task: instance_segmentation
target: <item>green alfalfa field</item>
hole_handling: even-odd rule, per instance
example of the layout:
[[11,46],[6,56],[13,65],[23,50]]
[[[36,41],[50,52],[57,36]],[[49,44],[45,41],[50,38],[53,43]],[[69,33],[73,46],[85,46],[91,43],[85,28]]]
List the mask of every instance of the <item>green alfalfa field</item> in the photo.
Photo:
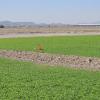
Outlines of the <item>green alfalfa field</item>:
[[53,53],[64,54],[68,55],[72,55],[89,56],[93,56],[100,57],[100,36],[66,36],[68,37],[64,36],[60,37],[62,36],[58,37],[41,37],[25,38],[4,39],[0,39],[0,49],[15,50],[20,50],[35,51],[37,46],[37,45],[41,44],[44,49],[44,52]]
[[[46,65],[42,65],[34,64],[30,62],[24,62],[8,59],[0,58],[0,100],[100,100],[100,71],[94,71],[78,69],[64,68],[60,66],[51,67]],[[0,49],[13,50],[36,51],[36,48],[39,43],[43,46],[44,52],[51,53],[63,54],[68,55],[92,56],[99,57],[100,57],[100,36],[69,36],[63,37],[43,37],[23,38],[2,39],[0,39]]]

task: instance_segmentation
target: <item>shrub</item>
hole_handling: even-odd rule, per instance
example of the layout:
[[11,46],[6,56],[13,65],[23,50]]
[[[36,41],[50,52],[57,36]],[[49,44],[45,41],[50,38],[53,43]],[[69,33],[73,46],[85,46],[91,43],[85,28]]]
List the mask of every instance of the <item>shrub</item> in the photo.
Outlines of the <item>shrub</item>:
[[0,28],[4,28],[4,25],[0,25]]
[[39,44],[38,44],[36,48],[36,51],[39,52],[43,53],[44,51],[43,45]]

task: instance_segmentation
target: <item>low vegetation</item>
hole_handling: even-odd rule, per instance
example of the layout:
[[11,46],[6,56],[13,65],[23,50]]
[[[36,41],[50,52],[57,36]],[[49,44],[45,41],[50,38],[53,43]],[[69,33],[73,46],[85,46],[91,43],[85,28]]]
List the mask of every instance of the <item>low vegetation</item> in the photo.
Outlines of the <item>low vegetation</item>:
[[70,69],[58,67],[52,67],[40,65],[36,65],[31,63],[14,61],[15,60],[1,59],[0,57],[0,99],[3,100],[99,100],[100,98],[100,72],[94,72],[79,70]]
[[[0,49],[15,50],[21,50],[25,51],[23,50],[30,51],[36,51],[36,47],[38,49],[43,49],[43,52],[52,53],[62,54],[71,55],[88,56],[93,56],[100,57],[100,36],[69,36],[65,37],[63,36],[61,37],[39,37],[27,38],[5,39],[0,39]],[[40,44],[42,45],[37,45]]]

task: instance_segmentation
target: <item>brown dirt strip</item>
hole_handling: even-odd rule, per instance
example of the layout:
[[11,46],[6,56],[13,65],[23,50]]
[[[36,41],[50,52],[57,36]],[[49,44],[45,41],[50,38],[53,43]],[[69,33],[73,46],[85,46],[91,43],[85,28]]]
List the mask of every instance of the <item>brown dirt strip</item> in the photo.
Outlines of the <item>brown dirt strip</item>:
[[9,34],[11,33],[7,34],[8,33],[3,34],[0,34],[0,38],[12,38],[25,37],[39,37],[43,36],[41,37],[55,36],[78,36],[91,35],[100,35],[100,33],[96,32],[91,32],[87,33],[89,32],[85,33],[81,33],[83,32],[76,33],[72,32],[73,33],[31,33],[33,34],[29,33],[20,33],[22,34],[18,33]]
[[100,58],[90,57],[84,57],[69,55],[71,56],[67,55],[52,54],[44,53],[33,52],[27,51],[14,51],[0,50],[0,57],[10,58],[13,59],[23,61],[28,61],[33,62],[39,64],[44,64],[52,66],[60,66],[69,67],[67,66],[74,68],[79,68],[88,69],[92,69],[99,70],[100,68]]

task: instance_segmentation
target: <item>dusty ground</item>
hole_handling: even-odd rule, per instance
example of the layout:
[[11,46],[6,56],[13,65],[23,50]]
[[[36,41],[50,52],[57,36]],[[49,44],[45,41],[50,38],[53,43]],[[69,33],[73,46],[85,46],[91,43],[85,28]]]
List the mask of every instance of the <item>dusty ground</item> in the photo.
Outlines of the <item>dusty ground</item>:
[[27,33],[20,34],[14,33],[16,34],[0,34],[0,38],[11,38],[24,37],[38,37],[43,36],[41,37],[52,36],[74,36],[87,35],[100,35],[100,33],[85,33],[87,34],[81,33],[69,33],[71,34],[67,33],[55,33],[57,34],[53,33],[33,33],[35,34]]
[[25,61],[29,61],[39,64],[46,64],[52,66],[56,66],[54,65],[59,66],[66,66],[66,67],[68,66],[73,68],[77,68],[90,69],[94,69],[99,70],[100,68],[100,58],[88,57],[73,56],[63,55],[52,54],[44,53],[29,52],[27,51],[28,52],[22,51],[12,51],[0,50],[0,57],[4,57],[18,60]]
[[13,28],[0,28],[0,38],[8,38],[23,37],[27,37],[42,36],[65,36],[80,35],[100,35],[100,26],[66,26],[64,27],[29,27]]
[[18,34],[27,33],[84,33],[84,34],[88,32],[89,34],[89,32],[92,33],[90,32],[94,33],[98,33],[99,32],[100,34],[100,26],[92,26],[94,25],[90,26],[92,25],[88,26],[84,25],[83,26],[79,26],[75,25],[77,26],[64,26],[60,27],[62,26],[56,27],[58,26],[50,26],[40,27],[42,26],[38,27],[40,26],[36,27],[21,27],[17,28],[19,27],[13,28],[0,28],[0,34],[7,34],[20,33]]

